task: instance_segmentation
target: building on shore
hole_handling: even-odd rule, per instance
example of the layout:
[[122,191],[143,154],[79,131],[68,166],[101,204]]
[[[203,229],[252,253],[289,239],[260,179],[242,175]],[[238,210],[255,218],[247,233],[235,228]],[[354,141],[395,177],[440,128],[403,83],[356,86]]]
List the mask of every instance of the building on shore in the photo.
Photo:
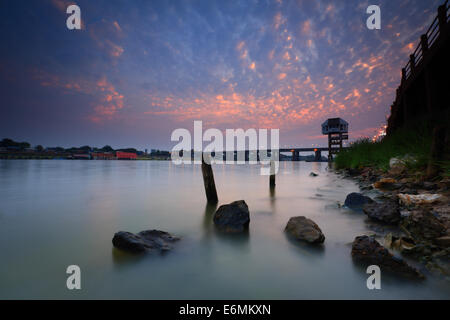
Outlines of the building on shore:
[[93,152],[92,154],[91,152],[92,159],[97,160],[114,160],[116,157],[114,153],[112,152]]
[[137,158],[137,154],[135,153],[127,152],[117,151],[116,154],[116,159],[119,160],[136,160]]

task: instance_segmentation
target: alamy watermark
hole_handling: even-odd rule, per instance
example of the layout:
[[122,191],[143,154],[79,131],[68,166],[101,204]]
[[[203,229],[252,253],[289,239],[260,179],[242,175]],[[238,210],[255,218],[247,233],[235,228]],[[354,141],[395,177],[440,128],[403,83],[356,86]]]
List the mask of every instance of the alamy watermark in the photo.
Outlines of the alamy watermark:
[[366,285],[369,290],[373,290],[375,289],[380,290],[381,288],[381,271],[379,266],[377,265],[369,265],[365,273],[370,274],[366,282]]
[[366,25],[369,30],[373,30],[375,29],[380,30],[381,28],[381,10],[379,6],[377,5],[371,5],[367,8],[366,13],[370,15],[366,21]]
[[[79,6],[75,4],[67,6],[66,12],[69,16],[66,21],[66,25],[69,30],[81,30],[82,25],[81,18],[81,10]],[[366,25],[369,30],[381,30],[381,8],[377,5],[371,5],[366,8],[366,13],[371,15],[366,19]]]
[[81,270],[79,266],[77,265],[69,265],[66,270],[66,273],[70,275],[67,279],[66,281],[66,285],[67,289],[72,290],[80,290],[81,288]]
[[[171,141],[179,141],[172,149],[172,162],[177,165],[182,164],[201,164],[203,160],[206,164],[244,164],[247,162],[250,164],[261,164],[261,175],[277,174],[279,167],[279,129],[270,129],[270,148],[268,140],[269,138],[268,129],[248,129],[244,131],[243,129],[225,129],[225,141],[221,130],[213,128],[208,129],[203,133],[203,125],[202,121],[194,121],[193,139],[189,130],[183,128],[179,128],[173,131],[171,135]],[[210,143],[203,147],[203,142]]]
[[74,4],[73,5],[69,5],[66,10],[66,13],[71,15],[67,18],[66,22],[66,25],[69,30],[80,30],[81,28],[81,11],[79,6]]

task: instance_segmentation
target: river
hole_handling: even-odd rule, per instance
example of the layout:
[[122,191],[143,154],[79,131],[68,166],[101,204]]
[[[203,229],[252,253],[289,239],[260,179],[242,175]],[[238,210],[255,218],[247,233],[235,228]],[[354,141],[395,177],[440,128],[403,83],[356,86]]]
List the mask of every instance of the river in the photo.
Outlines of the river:
[[[212,223],[213,208],[206,206],[200,165],[175,165],[168,161],[0,160],[0,248],[3,256],[0,265],[0,299],[121,299],[424,299],[450,299],[450,282],[429,276],[426,281],[417,283],[382,274],[382,290],[368,290],[366,284],[368,276],[363,269],[353,263],[350,255],[351,243],[356,236],[371,233],[371,224],[364,215],[339,207],[348,193],[358,191],[358,185],[327,171],[327,163],[281,162],[274,193],[269,191],[269,177],[259,175],[259,165],[213,165],[220,205],[242,199],[248,203],[251,220],[248,235],[241,236],[217,234]],[[160,229],[181,237],[174,250],[163,255],[155,254],[131,256],[113,248],[111,239],[118,230],[137,232],[148,229]],[[326,237],[323,247],[315,248],[288,240],[283,231],[290,217],[301,215],[311,218],[320,226]],[[66,267],[77,264],[81,269],[81,290],[68,290],[66,286]],[[308,176],[311,171],[318,173],[318,177]]]

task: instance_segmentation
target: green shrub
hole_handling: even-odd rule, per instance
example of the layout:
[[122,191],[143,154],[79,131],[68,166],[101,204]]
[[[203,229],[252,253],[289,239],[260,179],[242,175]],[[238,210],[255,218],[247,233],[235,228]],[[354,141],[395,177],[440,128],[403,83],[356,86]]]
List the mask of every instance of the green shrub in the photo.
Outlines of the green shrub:
[[378,142],[373,142],[366,138],[358,140],[351,144],[350,147],[340,152],[335,159],[336,168],[340,169],[344,168],[375,167],[385,170],[389,169],[389,162],[392,157],[402,157],[408,155],[413,157],[417,160],[408,164],[411,166],[417,168],[425,167],[428,162],[431,148],[432,137],[430,125],[424,124],[406,127],[398,130],[391,135]]

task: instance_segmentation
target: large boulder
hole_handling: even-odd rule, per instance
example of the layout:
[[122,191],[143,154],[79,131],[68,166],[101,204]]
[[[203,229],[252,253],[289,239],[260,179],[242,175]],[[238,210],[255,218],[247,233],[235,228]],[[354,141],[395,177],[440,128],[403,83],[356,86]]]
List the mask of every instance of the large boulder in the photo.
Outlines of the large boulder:
[[113,245],[117,248],[126,251],[133,253],[139,253],[149,251],[167,251],[172,249],[172,243],[179,240],[179,238],[173,236],[166,232],[157,230],[149,230],[145,231],[142,231],[137,234],[134,234],[130,232],[120,231],[115,234],[112,240]]
[[354,209],[361,209],[364,205],[368,203],[372,203],[374,201],[369,197],[365,196],[360,193],[351,193],[346,197],[344,205],[349,208]]
[[305,241],[309,243],[324,243],[325,237],[318,225],[313,221],[303,216],[299,216],[297,217],[291,217],[286,226],[285,231],[296,239],[298,240]]
[[393,200],[381,203],[374,202],[363,205],[363,211],[370,219],[388,224],[398,224],[401,218],[399,207],[397,202]]
[[214,215],[213,219],[214,223],[219,230],[230,233],[237,233],[242,232],[248,229],[250,221],[250,217],[248,207],[244,200],[240,200],[224,205],[220,206]]
[[424,276],[417,270],[413,267],[409,265],[403,260],[394,256],[385,248],[376,241],[373,237],[365,236],[356,237],[352,245],[352,249],[351,253],[354,260],[361,263],[369,265],[375,265],[379,266],[382,272],[385,270],[389,272],[395,273],[414,278],[424,278]]

